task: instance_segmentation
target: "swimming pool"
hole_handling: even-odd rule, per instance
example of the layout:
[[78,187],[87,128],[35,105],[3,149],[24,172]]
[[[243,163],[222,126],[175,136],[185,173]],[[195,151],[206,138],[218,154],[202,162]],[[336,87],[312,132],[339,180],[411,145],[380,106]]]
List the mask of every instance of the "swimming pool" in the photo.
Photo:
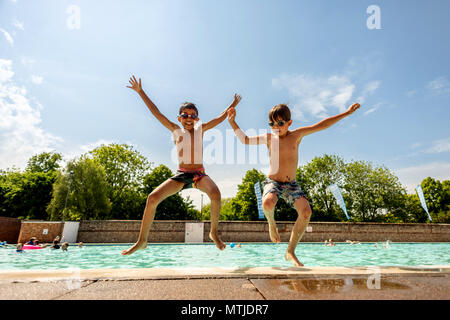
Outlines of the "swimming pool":
[[[128,256],[122,256],[120,252],[132,244],[110,245],[87,245],[82,248],[70,245],[67,252],[47,248],[40,250],[29,250],[18,254],[13,246],[0,249],[0,270],[58,270],[71,268],[90,269],[111,269],[193,267],[293,267],[292,262],[283,260],[288,243],[243,243],[241,248],[230,248],[229,243],[224,251],[219,251],[214,244],[149,244],[147,248]],[[345,267],[360,266],[409,266],[450,265],[450,243],[394,243],[387,244],[378,243],[376,248],[374,243],[364,243],[352,245],[345,243],[338,243],[332,247],[327,247],[320,243],[300,243],[296,249],[296,253],[300,261],[306,266],[341,266]]]

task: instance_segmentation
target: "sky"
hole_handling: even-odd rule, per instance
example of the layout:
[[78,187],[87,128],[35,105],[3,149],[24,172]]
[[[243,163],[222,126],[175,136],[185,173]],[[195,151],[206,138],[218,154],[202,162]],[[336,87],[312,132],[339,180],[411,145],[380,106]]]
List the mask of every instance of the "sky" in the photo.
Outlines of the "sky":
[[[442,180],[450,179],[450,43],[448,39],[450,2],[446,0],[422,1],[389,0],[305,1],[231,0],[227,1],[173,0],[168,1],[0,0],[0,169],[16,167],[22,170],[31,156],[42,152],[55,151],[63,154],[66,162],[102,144],[129,143],[156,166],[163,164],[176,171],[171,133],[154,118],[137,94],[126,87],[131,74],[142,79],[143,90],[170,120],[175,121],[180,105],[186,101],[196,103],[201,121],[207,121],[219,115],[232,102],[235,92],[243,97],[237,109],[236,121],[245,132],[268,130],[268,111],[278,103],[288,103],[291,109],[294,128],[309,125],[344,111],[355,101],[361,104],[361,109],[328,129],[305,137],[299,148],[299,166],[325,154],[335,154],[347,161],[360,160],[369,161],[375,166],[385,166],[397,176],[410,193],[427,176]],[[254,168],[267,172],[267,155],[263,149],[255,161],[248,155],[257,149],[240,146],[226,120],[205,136],[206,171],[219,187],[223,197],[232,197],[247,170]],[[202,192],[188,189],[181,194],[192,199],[200,208]],[[248,152],[246,161],[238,161],[238,152]],[[203,204],[210,202],[205,194]]]

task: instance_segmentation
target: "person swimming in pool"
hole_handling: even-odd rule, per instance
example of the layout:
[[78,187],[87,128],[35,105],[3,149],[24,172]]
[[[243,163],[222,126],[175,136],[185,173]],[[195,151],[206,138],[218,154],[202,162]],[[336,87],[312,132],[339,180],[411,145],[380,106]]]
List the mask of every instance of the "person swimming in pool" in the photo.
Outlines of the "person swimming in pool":
[[16,252],[20,253],[24,252],[23,249],[23,245],[22,243],[18,243],[16,247]]
[[221,196],[220,191],[215,183],[205,172],[203,165],[203,136],[206,131],[215,127],[225,120],[228,110],[237,106],[241,97],[235,93],[233,102],[217,117],[205,123],[199,123],[199,119],[197,107],[192,103],[186,102],[180,107],[177,119],[181,126],[171,121],[162,114],[157,107],[149,98],[144,91],[141,84],[141,78],[138,82],[133,75],[129,82],[132,85],[127,87],[137,92],[147,106],[150,111],[159,121],[163,125],[172,133],[178,157],[179,168],[175,176],[168,179],[151,192],[147,199],[138,240],[132,247],[122,251],[122,255],[129,255],[136,251],[147,247],[149,233],[155,214],[157,206],[166,198],[184,189],[192,188],[196,188],[206,193],[209,197],[211,201],[211,226],[209,237],[215,244],[218,249],[223,250],[226,246],[224,242],[219,238],[218,229],[219,217],[221,202]]
[[38,239],[35,237],[31,237],[30,239],[26,244],[26,245],[30,245],[34,246],[36,245],[36,241]]
[[59,242],[60,237],[58,236],[54,239],[53,244],[50,248],[53,249],[60,249],[60,240]]
[[38,246],[42,248],[45,248],[49,245],[47,244],[39,244],[41,243],[37,240],[35,240],[35,246]]

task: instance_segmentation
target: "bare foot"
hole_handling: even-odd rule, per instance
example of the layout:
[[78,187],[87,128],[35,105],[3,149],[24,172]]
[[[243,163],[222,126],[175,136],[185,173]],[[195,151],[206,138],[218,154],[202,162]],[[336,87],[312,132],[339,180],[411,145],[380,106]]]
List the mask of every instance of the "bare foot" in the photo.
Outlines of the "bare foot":
[[137,241],[133,246],[128,249],[122,251],[122,255],[129,255],[133,253],[138,250],[145,249],[147,246],[147,242],[141,242]]
[[286,252],[285,257],[286,260],[292,260],[292,261],[296,267],[302,267],[304,266],[297,258],[295,254],[290,252]]
[[277,228],[275,223],[269,223],[269,233],[271,241],[275,243],[279,243],[281,241],[278,232]]
[[225,249],[226,245],[226,244],[221,241],[217,234],[218,233],[214,233],[210,232],[209,236],[212,241],[216,244],[217,248],[221,250]]

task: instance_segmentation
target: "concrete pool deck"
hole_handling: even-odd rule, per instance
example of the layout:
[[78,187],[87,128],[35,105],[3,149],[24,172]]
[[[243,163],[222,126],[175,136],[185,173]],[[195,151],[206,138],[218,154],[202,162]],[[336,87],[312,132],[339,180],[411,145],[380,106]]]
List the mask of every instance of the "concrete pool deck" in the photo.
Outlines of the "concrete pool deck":
[[315,267],[291,268],[269,267],[243,268],[160,268],[138,269],[87,269],[0,271],[0,300],[27,300],[31,299],[44,300],[369,300],[450,300],[450,266],[446,265],[409,267],[405,266],[379,267]]

